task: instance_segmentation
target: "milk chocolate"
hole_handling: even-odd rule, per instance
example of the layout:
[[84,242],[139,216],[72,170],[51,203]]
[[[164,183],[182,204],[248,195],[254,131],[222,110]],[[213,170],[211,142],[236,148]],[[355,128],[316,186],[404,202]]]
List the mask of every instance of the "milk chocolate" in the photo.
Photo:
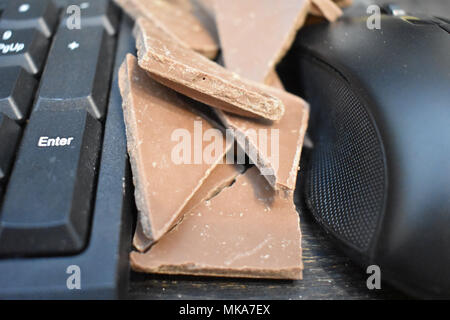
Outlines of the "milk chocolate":
[[[326,18],[327,20],[332,22],[337,20],[343,13],[336,1],[336,3],[331,0],[311,0],[312,4],[310,9],[310,13],[314,15],[322,16]],[[346,2],[342,2],[345,6]]]
[[267,79],[266,80],[266,84],[269,86],[274,87],[281,90],[285,90],[284,86],[276,71],[274,70],[272,70],[269,74]]
[[303,25],[310,6],[310,0],[284,0],[281,5],[280,1],[266,0],[216,0],[216,18],[222,50],[226,67],[244,77],[259,82],[266,82],[270,73],[285,54],[291,45],[299,28]]
[[180,7],[185,10],[188,11],[192,11],[193,9],[193,8],[192,4],[190,0],[163,0],[161,1],[166,1],[172,5]]
[[191,106],[182,96],[153,80],[142,70],[138,67],[136,59],[129,54],[120,69],[119,83],[123,100],[123,110],[126,127],[128,151],[130,156],[135,187],[135,198],[140,220],[144,234],[152,240],[157,240],[165,233],[178,221],[183,209],[216,165],[223,159],[225,152],[229,147],[222,136],[224,151],[214,155],[211,161],[202,161],[198,164],[186,163],[177,164],[172,157],[173,148],[178,144],[172,141],[172,136],[175,130],[182,130],[195,139],[194,128],[200,124],[204,130],[212,128],[211,124],[195,114]]
[[[232,132],[241,148],[246,151],[248,155],[253,162],[262,172],[272,187],[276,190],[281,190],[288,194],[292,193],[295,188],[297,174],[301,151],[309,117],[309,106],[304,100],[290,93],[266,86],[264,86],[265,90],[269,93],[280,98],[284,103],[286,111],[285,116],[279,121],[274,122],[254,120],[233,115],[218,111],[218,114],[227,128],[233,129]],[[279,137],[278,150],[278,159],[274,158],[276,150],[271,140],[272,130],[278,130]],[[260,148],[262,140],[267,133],[267,148]]]
[[192,12],[196,17],[208,31],[211,35],[216,43],[218,44],[220,43],[216,25],[213,7],[213,0],[209,1],[209,3],[206,1],[195,0],[191,0],[192,6]]
[[191,0],[202,6],[207,13],[212,17],[216,16],[215,15],[215,0]]
[[[341,8],[341,9],[346,8],[352,5],[353,1],[354,0],[333,0],[335,4]],[[310,10],[310,14],[321,17],[323,16],[322,12],[316,7],[318,6],[311,6]]]
[[[244,166],[225,164],[225,158],[223,163],[217,165],[206,179],[202,185],[184,207],[180,216],[180,220],[184,217],[184,213],[189,213],[191,210],[204,201],[208,200],[223,189],[231,184],[239,174],[243,172]],[[153,243],[152,239],[147,238],[143,232],[140,222],[138,220],[133,240],[133,245],[138,251],[143,252],[147,250]]]
[[139,18],[137,22],[135,31],[139,66],[144,69],[157,81],[187,96],[211,106],[236,114],[252,117],[261,117],[266,119],[275,120],[281,119],[284,113],[284,105],[279,99],[268,94],[256,84],[243,79],[212,61],[197,53],[182,46],[163,29],[150,20]]
[[303,266],[301,258],[301,234],[299,224],[299,217],[291,200],[279,198],[254,166],[244,174],[238,177],[233,185],[222,190],[218,195],[207,201],[203,202],[186,215],[183,221],[157,242],[145,253],[131,252],[130,259],[132,269],[139,272],[213,276],[288,279],[301,279]]
[[346,8],[352,5],[353,4],[353,0],[332,0],[341,8]]
[[182,45],[195,51],[211,59],[215,58],[218,52],[218,46],[208,31],[195,16],[191,11],[192,7],[189,0],[117,0],[115,1],[132,17],[136,20],[140,17],[144,17],[151,20],[173,37]]

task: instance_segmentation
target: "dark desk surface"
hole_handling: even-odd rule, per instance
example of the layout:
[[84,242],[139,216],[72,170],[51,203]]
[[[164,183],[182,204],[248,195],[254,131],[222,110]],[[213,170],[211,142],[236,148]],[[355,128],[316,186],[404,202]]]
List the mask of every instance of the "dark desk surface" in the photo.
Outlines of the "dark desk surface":
[[[285,281],[211,278],[197,277],[145,275],[132,272],[129,291],[129,298],[152,299],[403,299],[408,297],[383,283],[381,290],[372,291],[367,289],[366,284],[367,275],[364,270],[352,263],[335,245],[317,225],[308,213],[301,211],[300,216],[301,221],[304,270],[303,280],[297,281]],[[354,0],[354,6],[347,14],[356,14],[366,9],[369,3],[395,3],[399,4],[408,11],[450,16],[450,0],[390,0]]]

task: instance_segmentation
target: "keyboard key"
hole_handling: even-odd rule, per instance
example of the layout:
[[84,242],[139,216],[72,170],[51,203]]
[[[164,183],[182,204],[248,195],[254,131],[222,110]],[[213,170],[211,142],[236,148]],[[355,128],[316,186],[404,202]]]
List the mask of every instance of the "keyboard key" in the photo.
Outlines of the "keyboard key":
[[[87,109],[96,119],[101,119],[104,115],[111,73],[114,50],[114,38],[108,35],[102,26],[88,27],[77,30],[68,30],[64,28],[60,28],[55,37],[41,81],[38,100],[35,109],[39,110],[43,109],[52,110]],[[63,98],[64,103],[60,102]]]
[[0,187],[4,186],[7,177],[15,154],[16,147],[20,137],[21,129],[15,122],[4,115],[0,113]]
[[79,27],[82,28],[92,26],[103,26],[110,35],[114,35],[117,30],[119,11],[112,1],[108,0],[93,0],[89,1],[83,0],[71,0],[69,5],[64,8],[64,17],[61,23],[62,26],[72,30],[76,26],[74,18],[74,12],[70,10],[70,6],[75,5],[80,9],[81,18]]
[[101,124],[85,110],[72,110],[61,112],[49,111],[32,113],[29,123],[26,129],[4,199],[3,207],[0,217],[0,255],[45,255],[74,253],[83,249],[87,241],[97,168],[101,136]]
[[11,66],[21,66],[27,70],[30,74],[38,74],[41,70],[46,57],[47,49],[48,51],[49,41],[40,32],[35,29],[24,29],[20,30],[4,29],[0,29],[0,67]]
[[33,0],[26,1],[22,0],[10,0],[2,15],[2,19],[0,21],[0,28],[15,29],[24,29],[35,28],[42,32],[47,38],[51,37],[58,18],[58,10],[51,0],[41,0],[37,1]]
[[32,101],[34,92],[37,82],[30,74],[20,67],[7,67],[5,68],[0,68],[0,112],[4,113],[10,118],[17,121],[23,121],[27,117]]

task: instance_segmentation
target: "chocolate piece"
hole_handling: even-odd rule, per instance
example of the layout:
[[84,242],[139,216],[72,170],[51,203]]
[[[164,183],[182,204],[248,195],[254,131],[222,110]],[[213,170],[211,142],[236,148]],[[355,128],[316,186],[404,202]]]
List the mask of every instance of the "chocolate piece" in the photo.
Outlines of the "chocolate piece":
[[[230,185],[239,174],[243,172],[244,168],[242,166],[225,164],[225,158],[223,164],[219,164],[215,167],[199,189],[183,208],[183,212],[180,216],[181,220],[185,213],[189,213],[191,210],[204,201],[209,199],[220,192],[224,188]],[[143,232],[142,227],[138,220],[133,240],[133,245],[138,251],[143,252],[149,248],[153,242],[151,239],[147,238]]]
[[197,3],[212,17],[216,16],[215,15],[215,0],[191,0]]
[[353,0],[332,0],[341,8],[346,8],[352,5],[353,4]]
[[140,252],[144,252],[154,243],[153,239],[147,237],[144,233],[141,223],[139,218],[136,223],[135,234],[134,232],[133,241],[133,246]]
[[206,180],[202,186],[195,194],[184,208],[184,212],[190,212],[198,205],[202,202],[211,198],[217,194],[223,189],[231,184],[240,173],[244,172],[244,166],[235,164],[226,164],[224,159],[224,162],[217,165]]
[[[353,1],[354,0],[333,0],[335,4],[341,8],[346,8],[352,5]],[[322,12],[316,6],[312,5],[310,9],[310,14],[321,17],[323,16]]]
[[175,130],[181,130],[195,138],[195,131],[200,123],[204,131],[213,127],[195,113],[190,104],[181,96],[151,79],[137,64],[136,58],[129,54],[120,69],[119,78],[119,83],[123,100],[123,107],[127,136],[127,144],[131,162],[135,189],[135,198],[140,220],[145,234],[150,239],[157,240],[165,233],[178,221],[183,209],[216,165],[222,160],[227,149],[225,139],[221,135],[224,152],[214,155],[210,161],[202,161],[198,164],[183,163],[177,164],[172,157],[176,143],[171,141]]
[[289,279],[302,279],[301,234],[299,226],[299,217],[291,200],[279,198],[254,166],[238,178],[235,183],[210,200],[202,203],[184,217],[182,222],[169,232],[146,253],[131,252],[130,259],[132,269],[139,272],[214,276]]
[[[264,86],[265,90],[272,95],[279,97],[285,105],[286,113],[282,120],[275,122],[261,121],[235,116],[218,111],[218,114],[227,128],[231,128],[240,147],[245,150],[249,157],[253,162],[258,167],[275,190],[283,190],[288,194],[292,193],[295,188],[297,174],[301,151],[309,117],[309,106],[305,101],[298,97],[287,92],[266,86]],[[272,140],[272,135],[277,133],[271,130],[278,130],[279,140],[278,147]],[[260,144],[267,141],[267,148]],[[264,136],[267,135],[266,140]]]
[[160,0],[162,1],[166,1],[172,5],[180,7],[185,10],[188,11],[192,11],[193,7],[190,0]]
[[275,70],[272,70],[269,74],[267,80],[266,78],[266,83],[267,85],[281,90],[285,90],[284,86],[281,80]]
[[251,117],[261,117],[272,120],[279,120],[283,116],[284,106],[280,100],[268,94],[256,84],[243,79],[222,67],[216,63],[207,59],[201,55],[178,44],[177,41],[152,21],[139,18],[135,30],[139,65],[144,69],[157,81],[181,93],[206,104],[229,112]]
[[[208,31],[218,45],[220,43],[216,25],[214,12],[213,7],[209,6],[205,1],[195,0],[191,0],[192,6],[192,12],[196,17]],[[210,0],[212,5],[213,0]]]
[[331,0],[310,0],[312,1],[312,5],[310,9],[310,13],[314,15],[322,16],[326,18],[327,20],[332,22],[337,20],[343,13],[339,6],[334,2]]
[[[197,52],[211,59],[215,58],[218,52],[218,46],[210,34],[190,10],[191,10],[190,2],[186,0],[173,0],[169,1],[163,0],[116,0],[117,3],[132,17],[136,20],[140,17],[144,17],[153,21],[167,33],[177,40],[180,44]],[[178,2],[190,3],[188,5],[173,5]]]
[[237,73],[243,77],[259,82],[266,82],[269,75],[290,47],[298,30],[303,24],[309,10],[310,0],[284,0],[281,5],[279,1],[267,0],[216,0],[216,18],[225,64],[228,69]]

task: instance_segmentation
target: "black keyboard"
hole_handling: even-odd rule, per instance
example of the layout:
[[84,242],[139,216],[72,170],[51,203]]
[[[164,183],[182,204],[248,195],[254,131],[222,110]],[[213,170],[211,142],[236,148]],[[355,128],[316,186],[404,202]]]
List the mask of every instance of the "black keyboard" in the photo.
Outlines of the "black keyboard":
[[126,53],[135,51],[134,40],[131,33],[133,24],[110,0],[0,0],[0,298],[117,298],[125,289],[128,276],[128,256],[131,230],[130,215],[132,194],[120,95],[117,82],[117,71]]

